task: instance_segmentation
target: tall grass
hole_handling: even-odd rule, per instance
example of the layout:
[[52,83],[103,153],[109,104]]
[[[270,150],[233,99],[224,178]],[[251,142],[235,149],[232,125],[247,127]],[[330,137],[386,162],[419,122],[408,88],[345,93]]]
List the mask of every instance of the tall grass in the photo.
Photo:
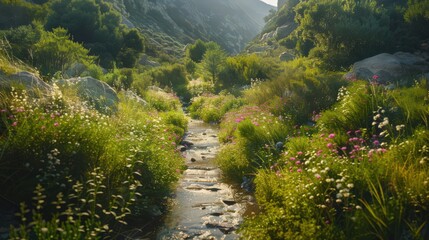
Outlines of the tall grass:
[[[121,97],[117,114],[109,116],[100,113],[79,101],[77,97],[63,96],[59,90],[48,96],[36,98],[31,97],[23,90],[1,93],[0,121],[0,183],[3,197],[15,203],[24,202],[28,207],[22,208],[23,214],[31,209],[30,219],[26,213],[21,228],[14,228],[11,236],[18,238],[35,235],[42,239],[48,236],[74,236],[87,239],[98,239],[103,236],[114,236],[120,233],[123,224],[127,223],[127,216],[132,214],[148,220],[163,207],[163,201],[169,194],[173,183],[178,179],[183,163],[180,153],[176,151],[176,145],[182,136],[186,123],[182,112],[175,112],[161,114],[149,107],[143,107],[139,102]],[[31,204],[34,189],[36,189],[35,203]]]

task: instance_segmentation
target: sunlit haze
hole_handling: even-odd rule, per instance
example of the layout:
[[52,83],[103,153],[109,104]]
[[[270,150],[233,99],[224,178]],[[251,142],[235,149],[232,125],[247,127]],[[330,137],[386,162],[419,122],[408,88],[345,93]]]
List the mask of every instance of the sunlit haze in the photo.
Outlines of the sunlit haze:
[[268,4],[275,6],[277,6],[277,0],[260,0]]

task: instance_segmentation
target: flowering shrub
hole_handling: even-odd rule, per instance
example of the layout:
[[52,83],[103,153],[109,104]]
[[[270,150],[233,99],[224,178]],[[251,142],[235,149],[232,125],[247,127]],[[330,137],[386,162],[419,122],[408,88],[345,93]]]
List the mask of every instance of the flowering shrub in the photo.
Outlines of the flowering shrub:
[[[126,216],[131,214],[151,217],[151,213],[159,211],[162,206],[163,199],[169,194],[173,183],[178,179],[183,163],[180,153],[176,149],[176,145],[179,141],[186,125],[186,121],[181,113],[160,113],[142,107],[140,103],[127,99],[121,99],[116,115],[108,116],[101,114],[72,97],[65,97],[58,91],[51,95],[37,98],[31,97],[24,91],[13,91],[9,93],[3,93],[0,109],[0,185],[2,196],[14,202],[28,202],[34,189],[38,200],[33,204],[32,218],[22,223],[21,228],[12,231],[16,239],[24,237],[31,232],[42,238],[46,236],[61,236],[65,234],[79,238],[92,239],[117,234],[121,225],[126,224]],[[27,207],[22,207],[22,217],[26,219]],[[57,206],[54,210],[47,203],[52,203]]]
[[[262,211],[257,215],[246,220],[240,230],[245,239],[424,239],[428,237],[429,195],[428,187],[429,175],[428,159],[429,155],[427,121],[429,110],[425,104],[426,91],[418,85],[405,89],[387,90],[382,87],[361,82],[355,82],[349,87],[340,89],[338,101],[330,110],[321,113],[315,127],[292,127],[267,113],[259,107],[244,106],[241,110],[231,112],[226,115],[221,125],[222,140],[229,144],[221,150],[218,159],[225,174],[249,172],[255,173],[256,197]],[[272,134],[278,123],[283,129],[280,135]],[[282,141],[281,148],[276,148],[276,141]],[[263,122],[264,117],[273,121]]]

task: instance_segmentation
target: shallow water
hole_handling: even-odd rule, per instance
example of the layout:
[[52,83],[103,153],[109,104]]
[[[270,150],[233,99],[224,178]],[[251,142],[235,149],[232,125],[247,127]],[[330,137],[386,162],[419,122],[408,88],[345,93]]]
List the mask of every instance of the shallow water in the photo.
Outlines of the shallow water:
[[165,220],[164,224],[159,230],[156,239],[238,239],[236,231],[243,219],[243,215],[249,214],[256,209],[251,196],[243,191],[237,184],[229,183],[222,178],[222,174],[219,168],[215,165],[214,160],[220,146],[217,136],[219,130],[217,125],[210,125],[198,120],[190,120],[188,130],[183,143],[190,143],[185,152],[187,169],[180,180],[176,190],[175,195],[171,209]]

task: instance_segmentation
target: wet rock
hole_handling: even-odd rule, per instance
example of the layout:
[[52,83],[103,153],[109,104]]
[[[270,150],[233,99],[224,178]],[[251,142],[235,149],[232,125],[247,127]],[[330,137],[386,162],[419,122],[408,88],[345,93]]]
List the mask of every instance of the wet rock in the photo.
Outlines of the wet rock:
[[229,199],[223,199],[222,202],[227,205],[229,206],[233,205],[237,203],[235,200]]
[[241,184],[241,188],[248,192],[253,192],[254,190],[254,186],[253,182],[254,176],[243,176],[242,180],[243,180]]
[[222,190],[223,189],[212,187],[214,188],[205,188],[210,191],[215,192]]
[[184,145],[180,145],[176,148],[180,151],[183,152],[187,150],[187,147],[183,146]]
[[235,230],[236,228],[233,226],[222,223],[206,223],[206,227],[209,228],[215,228],[219,229],[222,233],[227,234],[228,234]]
[[192,146],[195,144],[189,141],[183,140],[181,143],[181,145],[188,146],[186,147]]
[[211,213],[209,215],[218,217],[219,216],[223,215],[223,213],[215,212]]

